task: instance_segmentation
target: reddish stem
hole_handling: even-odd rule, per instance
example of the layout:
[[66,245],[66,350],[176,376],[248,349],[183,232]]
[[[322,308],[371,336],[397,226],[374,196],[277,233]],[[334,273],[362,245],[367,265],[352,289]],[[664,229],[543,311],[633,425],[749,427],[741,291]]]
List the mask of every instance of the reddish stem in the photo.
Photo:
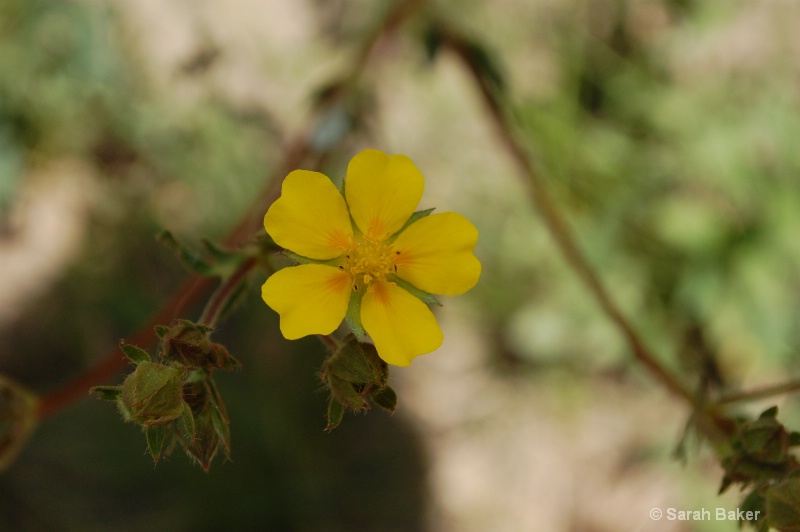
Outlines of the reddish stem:
[[[38,404],[38,415],[39,419],[47,418],[74,402],[85,397],[91,387],[107,381],[120,372],[126,364],[127,360],[120,351],[118,346],[114,346],[97,362],[81,375],[41,397]],[[157,325],[167,324],[180,315],[186,307],[196,302],[206,292],[213,282],[213,278],[202,278],[195,276],[186,281],[173,295],[167,303],[131,338],[126,342],[145,348],[151,346],[157,338],[153,328]]]

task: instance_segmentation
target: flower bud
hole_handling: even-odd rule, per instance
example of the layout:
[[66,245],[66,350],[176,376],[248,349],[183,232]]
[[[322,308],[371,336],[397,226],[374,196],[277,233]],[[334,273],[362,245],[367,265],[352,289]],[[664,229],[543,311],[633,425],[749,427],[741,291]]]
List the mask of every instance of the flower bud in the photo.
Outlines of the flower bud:
[[181,370],[155,363],[145,361],[138,364],[135,371],[126,378],[122,386],[122,391],[118,404],[120,409],[127,421],[132,421],[148,427],[169,422],[180,417],[183,411],[182,386],[183,374]]

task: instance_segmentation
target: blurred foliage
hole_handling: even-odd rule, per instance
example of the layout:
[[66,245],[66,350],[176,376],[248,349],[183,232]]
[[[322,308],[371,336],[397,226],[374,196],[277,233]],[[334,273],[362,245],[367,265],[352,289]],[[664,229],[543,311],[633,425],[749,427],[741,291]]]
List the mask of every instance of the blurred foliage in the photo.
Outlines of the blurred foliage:
[[[575,4],[556,6],[544,3],[530,18],[538,22],[536,44],[545,48],[559,73],[547,96],[521,97],[515,112],[550,186],[571,215],[581,244],[620,302],[661,352],[686,355],[673,363],[703,379],[740,381],[754,362],[765,358],[782,365],[798,352],[800,304],[791,294],[800,283],[800,247],[792,229],[800,225],[800,163],[791,144],[800,129],[796,100],[790,96],[797,71],[777,62],[772,68],[721,64],[713,75],[703,71],[705,64],[687,64],[690,60],[711,62],[712,58],[685,57],[700,31],[717,36],[733,15],[718,1],[697,16],[689,2],[664,2],[664,28],[642,27],[641,3],[608,1],[583,5],[589,12],[574,11]],[[574,283],[571,274],[558,273],[560,258],[532,258],[526,253],[495,254],[519,248],[525,240],[544,247],[535,220],[522,212],[510,215],[500,232],[508,241],[497,248],[487,271],[529,289],[493,304],[510,330],[518,356],[532,361],[565,360],[593,351],[592,360],[604,364],[622,354],[616,341],[607,341],[602,321],[588,318],[564,283]],[[581,336],[571,332],[582,323],[589,326]],[[555,338],[536,332],[546,327]],[[657,1],[647,4],[659,14]],[[714,353],[723,360],[707,360]]]

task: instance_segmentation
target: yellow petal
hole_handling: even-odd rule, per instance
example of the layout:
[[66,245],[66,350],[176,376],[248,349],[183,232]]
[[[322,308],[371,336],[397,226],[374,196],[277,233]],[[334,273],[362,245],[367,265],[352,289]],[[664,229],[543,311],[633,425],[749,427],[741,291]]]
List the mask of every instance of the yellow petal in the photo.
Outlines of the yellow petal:
[[262,287],[262,299],[280,315],[280,329],[286,339],[295,339],[312,334],[330,334],[338,327],[344,318],[348,307],[351,291],[351,280],[348,274],[332,266],[312,264],[304,264],[283,269],[270,276]]
[[427,216],[418,220],[405,229],[394,242],[393,247],[399,253],[396,257],[397,275],[421,290],[434,294],[451,295],[461,294],[472,288],[478,281],[481,271],[481,264],[473,253],[478,237],[478,230],[466,218],[457,213],[447,212]]
[[442,333],[431,310],[421,301],[397,285],[378,281],[364,296],[361,305],[361,316],[362,324],[373,340],[379,355],[387,363],[399,366],[408,366],[414,357],[436,350],[443,341]]
[[382,240],[398,231],[413,213],[419,203],[424,187],[424,177],[409,158],[403,155],[390,156],[377,150],[365,150],[355,156],[349,163],[345,184],[345,193],[352,217],[360,231],[369,238],[375,240]]
[[281,197],[272,204],[265,216],[264,223],[266,230],[277,244],[298,254],[312,259],[325,260],[338,257],[349,247],[352,236],[352,229],[345,201],[335,186],[324,174],[305,170],[295,170],[286,177],[282,185]]

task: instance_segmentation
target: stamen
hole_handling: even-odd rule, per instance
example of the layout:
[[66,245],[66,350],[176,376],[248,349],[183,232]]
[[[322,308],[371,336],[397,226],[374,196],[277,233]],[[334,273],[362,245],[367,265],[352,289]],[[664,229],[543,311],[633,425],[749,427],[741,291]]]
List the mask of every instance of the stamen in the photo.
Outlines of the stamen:
[[346,263],[338,267],[343,270],[348,272],[354,280],[353,289],[358,292],[358,280],[371,289],[374,283],[385,279],[386,275],[392,272],[396,273],[395,256],[400,253],[388,246],[382,241],[362,237],[354,242],[345,255]]

